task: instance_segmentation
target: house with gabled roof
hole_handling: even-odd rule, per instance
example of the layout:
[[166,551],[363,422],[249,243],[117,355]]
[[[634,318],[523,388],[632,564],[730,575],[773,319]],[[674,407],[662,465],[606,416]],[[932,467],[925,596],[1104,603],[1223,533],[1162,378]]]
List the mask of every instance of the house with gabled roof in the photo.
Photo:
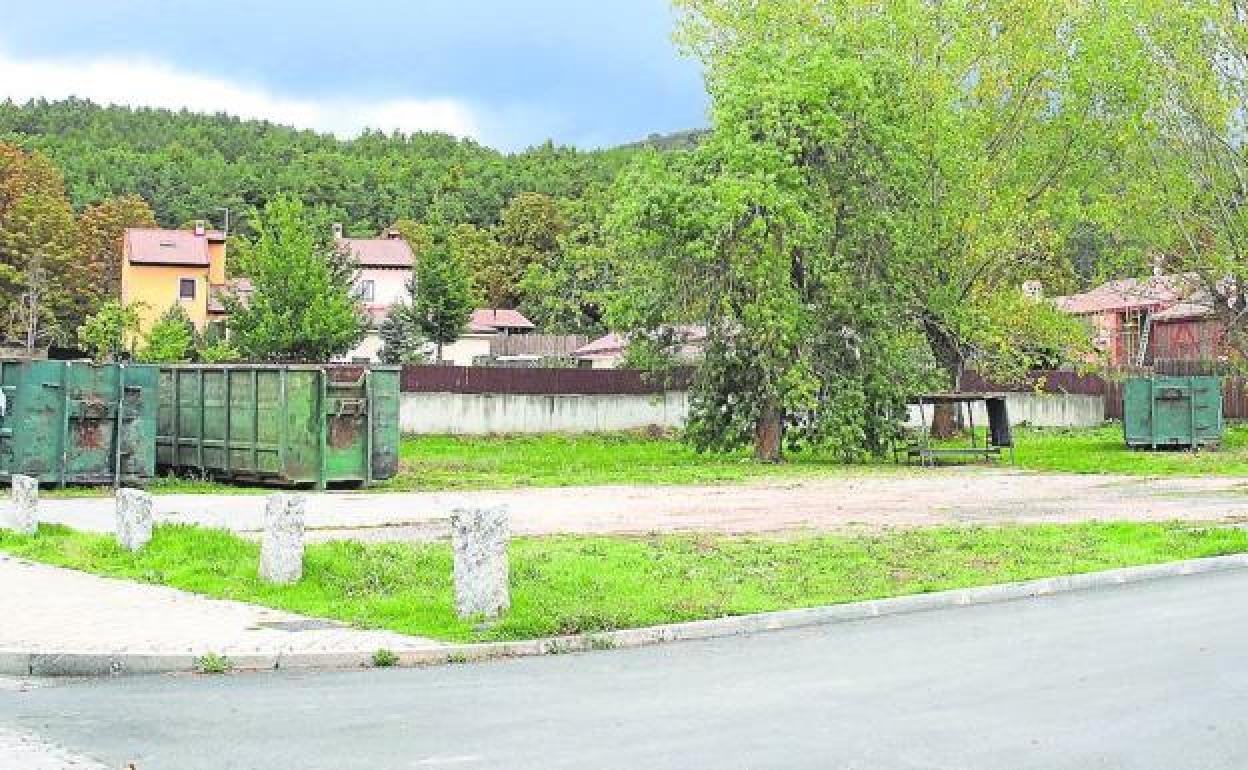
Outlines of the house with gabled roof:
[[123,304],[135,304],[139,314],[141,332],[146,332],[171,306],[180,305],[197,328],[203,330],[210,322],[224,319],[224,313],[217,296],[226,286],[226,237],[224,232],[208,229],[201,220],[190,231],[153,228],[127,228],[123,235],[121,275],[121,300]]

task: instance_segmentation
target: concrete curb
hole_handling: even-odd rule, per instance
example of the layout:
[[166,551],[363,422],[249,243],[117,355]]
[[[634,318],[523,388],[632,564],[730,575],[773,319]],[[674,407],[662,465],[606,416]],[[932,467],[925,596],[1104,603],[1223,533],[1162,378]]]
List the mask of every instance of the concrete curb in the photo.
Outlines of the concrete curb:
[[[445,644],[397,653],[398,666],[422,666],[646,646],[668,642],[718,638],[759,632],[799,628],[957,607],[990,604],[1141,582],[1156,579],[1248,568],[1248,553],[1222,556],[1001,584],[827,606],[789,610],[591,634],[520,641],[468,644]],[[0,649],[0,676],[108,676],[153,673],[191,673],[197,671],[198,657],[187,653],[126,652],[110,653],[63,651],[37,653]],[[371,652],[330,652],[230,656],[231,671],[348,669],[371,666]]]

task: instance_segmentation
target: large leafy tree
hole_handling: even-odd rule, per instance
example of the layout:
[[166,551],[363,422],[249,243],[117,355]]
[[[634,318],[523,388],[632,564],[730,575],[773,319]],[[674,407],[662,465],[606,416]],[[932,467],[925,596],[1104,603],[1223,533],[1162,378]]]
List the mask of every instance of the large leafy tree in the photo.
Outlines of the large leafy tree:
[[477,263],[476,271],[487,300],[494,307],[517,307],[522,298],[520,283],[531,265],[553,262],[560,254],[560,238],[568,227],[556,201],[548,195],[526,192],[518,195],[509,202],[496,229],[496,238],[500,248],[489,255],[492,259]]
[[775,458],[783,425],[792,439],[830,442],[843,449],[881,447],[905,394],[926,379],[921,362],[934,361],[950,386],[969,363],[1003,378],[1017,376],[1037,362],[1073,357],[1087,340],[1081,329],[1047,304],[1024,301],[1018,286],[1028,278],[1066,275],[1064,247],[1095,185],[1114,126],[1104,116],[1119,96],[1098,77],[1114,54],[1094,9],[1084,3],[1041,0],[992,0],[986,3],[850,0],[680,0],[682,41],[705,64],[712,103],[712,131],[687,158],[644,161],[620,181],[614,227],[631,275],[612,313],[635,332],[678,321],[708,326],[707,362],[697,384],[690,434],[703,447],[733,446],[752,436],[760,457]]
[[546,252],[541,259],[530,264],[518,285],[522,298],[521,306],[526,316],[548,332],[595,334],[605,331],[607,297],[615,282],[614,260],[603,228],[610,202],[609,190],[593,186],[580,199],[564,199],[560,204],[567,227],[559,236],[557,250]]
[[0,144],[0,323],[4,323],[6,336],[20,339],[31,337],[34,343],[67,342],[73,340],[73,332],[90,312],[93,284],[89,270],[77,258],[75,220],[65,194],[62,178],[50,161],[40,153],[27,153]]
[[129,227],[156,227],[154,212],[148,203],[136,195],[131,194],[104,200],[83,210],[77,217],[77,253],[79,261],[92,277],[93,305],[120,295],[120,281],[123,233]]
[[352,256],[332,243],[330,230],[320,218],[311,216],[300,201],[290,196],[279,196],[251,216],[255,235],[233,244],[232,267],[233,276],[250,278],[251,288],[247,295],[233,294],[225,296],[232,345],[250,360],[285,362],[325,362],[348,352],[360,342],[367,329],[367,320],[361,310],[354,289],[356,269]]

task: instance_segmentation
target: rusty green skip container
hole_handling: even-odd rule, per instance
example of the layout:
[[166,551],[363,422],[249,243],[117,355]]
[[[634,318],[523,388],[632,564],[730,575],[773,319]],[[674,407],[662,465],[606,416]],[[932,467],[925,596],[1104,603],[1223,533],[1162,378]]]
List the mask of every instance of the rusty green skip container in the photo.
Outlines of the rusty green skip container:
[[1223,438],[1222,386],[1221,378],[1214,376],[1153,376],[1131,378],[1125,383],[1123,401],[1123,419],[1125,438],[1127,446],[1141,448],[1214,448]]
[[71,484],[102,484],[141,483],[154,477],[158,371],[155,366],[40,360],[0,360],[0,392],[4,393],[0,411],[0,479],[8,481],[16,474],[31,476],[44,483]]
[[156,446],[158,468],[195,471],[213,478],[295,486],[312,485],[322,489],[333,482],[361,486],[396,475],[399,463],[399,367],[291,365],[168,365],[160,367],[159,414]]

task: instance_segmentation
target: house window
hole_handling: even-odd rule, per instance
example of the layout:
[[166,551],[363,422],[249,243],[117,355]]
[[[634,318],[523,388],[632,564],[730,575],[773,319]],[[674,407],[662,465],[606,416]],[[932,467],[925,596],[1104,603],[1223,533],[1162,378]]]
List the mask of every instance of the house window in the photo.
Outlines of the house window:
[[179,283],[179,298],[182,300],[194,300],[196,296],[196,280],[183,278]]
[[370,303],[375,301],[375,280],[364,280],[360,282],[358,289],[358,295],[361,301]]

